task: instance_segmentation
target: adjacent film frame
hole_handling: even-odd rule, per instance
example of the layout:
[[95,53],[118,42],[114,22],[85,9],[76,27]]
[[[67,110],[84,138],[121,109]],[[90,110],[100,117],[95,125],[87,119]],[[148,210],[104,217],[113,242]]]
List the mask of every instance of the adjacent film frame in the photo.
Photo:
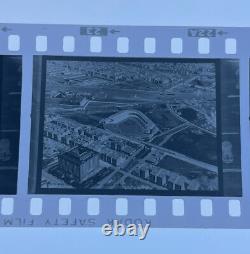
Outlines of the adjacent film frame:
[[[0,226],[20,226],[87,227],[100,226],[117,218],[124,223],[150,223],[152,227],[243,228],[250,228],[250,205],[249,207],[250,190],[248,182],[250,176],[248,168],[249,162],[249,64],[250,52],[249,47],[250,39],[250,28],[209,28],[165,27],[79,26],[47,25],[30,25],[2,24],[0,35],[0,55],[22,55],[23,59],[21,125],[17,195],[1,195],[1,209]],[[31,120],[33,55],[37,55],[102,57],[124,57],[193,58],[205,58],[240,59],[240,65],[241,151],[242,183],[242,197],[205,197],[135,196],[61,195],[28,195],[28,186],[30,143]]]

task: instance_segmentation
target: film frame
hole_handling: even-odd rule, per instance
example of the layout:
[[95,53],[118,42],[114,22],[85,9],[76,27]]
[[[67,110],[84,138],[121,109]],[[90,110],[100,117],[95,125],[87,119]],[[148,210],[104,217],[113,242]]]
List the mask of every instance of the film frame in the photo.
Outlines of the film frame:
[[[249,71],[248,28],[208,28],[146,27],[65,26],[57,25],[13,25],[4,24],[2,28],[0,54],[21,54],[23,58],[23,81],[26,85],[22,89],[22,108],[20,150],[24,156],[20,156],[19,163],[18,190],[16,196],[2,196],[1,201],[2,216],[1,221],[3,226],[99,226],[115,218],[128,222],[140,220],[144,223],[150,221],[151,227],[208,227],[231,228],[249,228],[248,220],[249,206],[248,200],[250,191],[248,185],[248,152],[249,124],[248,120],[249,106],[249,82],[248,77]],[[241,139],[242,161],[243,189],[242,197],[233,198],[229,197],[145,197],[133,196],[129,197],[109,196],[80,196],[55,195],[51,196],[39,195],[28,195],[29,147],[29,139],[26,135],[30,127],[32,79],[32,71],[33,55],[46,55],[83,56],[91,57],[93,56],[118,57],[148,57],[209,58],[232,59],[240,59],[240,77]],[[116,43],[122,39],[129,40],[129,50],[120,50]],[[73,50],[62,45],[65,38],[79,45]],[[91,41],[96,39],[101,37],[102,51],[97,47],[91,48]],[[177,39],[180,47],[171,51],[171,42]],[[210,50],[203,50],[201,43],[209,44]],[[41,39],[45,42],[42,46],[37,42]],[[148,43],[152,45],[148,47]]]

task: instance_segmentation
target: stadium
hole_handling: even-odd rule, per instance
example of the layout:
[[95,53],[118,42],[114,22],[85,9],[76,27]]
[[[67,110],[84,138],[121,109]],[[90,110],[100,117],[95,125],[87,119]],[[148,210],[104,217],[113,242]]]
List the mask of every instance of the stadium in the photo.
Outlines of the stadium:
[[106,129],[113,132],[114,133],[132,138],[134,138],[146,140],[151,139],[159,130],[157,126],[145,115],[141,112],[136,110],[124,110],[112,115],[105,119],[101,121],[105,129]]

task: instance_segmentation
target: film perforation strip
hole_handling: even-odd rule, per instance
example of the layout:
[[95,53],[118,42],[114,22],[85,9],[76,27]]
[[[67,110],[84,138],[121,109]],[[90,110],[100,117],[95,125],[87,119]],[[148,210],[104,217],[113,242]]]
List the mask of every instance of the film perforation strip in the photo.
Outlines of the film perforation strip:
[[[238,152],[243,143],[244,149],[249,149],[237,124],[233,125],[231,116],[228,112],[236,112],[243,94],[247,90],[239,80],[239,76],[246,75],[246,69],[250,69],[242,60],[244,56],[250,57],[246,48],[248,39],[248,29],[236,28],[184,28],[150,27],[112,27],[28,25],[4,25],[11,30],[0,33],[0,55],[21,55],[23,60],[23,68],[34,72],[24,76],[23,82],[33,88],[33,103],[36,86],[30,78],[43,67],[42,72],[51,72],[53,64],[61,70],[65,84],[71,85],[67,75],[75,75],[75,66],[83,64],[87,61],[94,61],[93,67],[98,78],[107,81],[97,73],[98,69],[105,69],[105,61],[110,61],[110,67],[128,65],[143,68],[139,71],[142,79],[146,68],[151,64],[149,59],[154,58],[153,62],[160,69],[167,65],[180,65],[182,69],[189,65],[193,68],[199,65],[201,69],[207,64],[209,71],[213,73],[213,63],[217,69],[215,83],[219,82],[222,88],[216,95],[222,94],[220,103],[216,98],[216,105],[222,104],[221,141],[223,149],[222,157],[223,181],[219,182],[220,186],[233,179],[239,183],[243,172],[242,186],[224,187],[223,192],[219,191],[212,194],[208,192],[198,195],[193,192],[177,192],[181,190],[188,190],[187,183],[180,186],[177,180],[167,180],[163,176],[152,173],[155,169],[159,169],[159,164],[149,166],[153,168],[146,172],[144,169],[128,174],[121,170],[119,175],[114,167],[106,171],[113,171],[107,179],[119,182],[116,177],[123,179],[127,176],[139,181],[146,186],[150,185],[157,189],[172,188],[175,192],[166,195],[154,193],[152,198],[150,191],[141,192],[137,197],[136,192],[105,192],[103,197],[101,192],[80,193],[61,190],[50,196],[49,192],[24,192],[28,187],[18,187],[20,183],[27,183],[28,179],[21,179],[17,186],[17,194],[12,196],[1,194],[0,226],[70,226],[99,226],[115,218],[128,221],[150,221],[151,227],[225,227],[248,228],[250,209],[248,200],[249,194],[246,177],[249,176],[248,169],[241,166]],[[212,131],[192,123],[183,122],[173,129],[173,133],[187,129],[196,128],[211,135]],[[87,108],[98,99],[86,93],[82,105]],[[49,186],[56,176],[47,172],[45,180],[41,178],[41,183]],[[19,168],[18,178],[29,175],[33,167],[31,162],[29,169]],[[182,122],[183,118],[178,116],[176,108],[168,105],[168,110]],[[204,78],[202,82],[207,85],[213,77],[203,71]],[[21,115],[27,115],[42,112],[34,110],[32,105],[30,112],[22,110]],[[56,132],[51,134],[48,131],[46,138],[50,142],[54,142]],[[74,223],[64,222],[60,224],[60,218],[80,220]],[[199,80],[192,83],[188,89],[195,87],[200,90]],[[153,150],[158,147],[149,142],[142,141]],[[63,185],[67,182],[58,176],[56,183]],[[21,126],[21,137],[28,126],[28,123]],[[63,146],[70,150],[70,141],[66,140]],[[247,121],[241,116],[241,122],[246,130]],[[176,97],[181,90],[171,88]],[[208,167],[208,164],[199,164],[194,160],[196,166]],[[248,102],[244,98],[241,106],[248,106]],[[38,68],[35,64],[36,60],[44,65]],[[45,89],[50,92],[48,85],[44,80]],[[31,225],[27,222],[30,218],[35,218]],[[83,82],[83,74],[72,81],[79,79]],[[207,90],[213,95],[213,86]],[[25,142],[21,138],[20,150]],[[46,111],[48,97],[44,101]],[[35,130],[33,121],[30,129]],[[223,102],[228,103],[223,110]],[[85,144],[89,153],[90,146]],[[133,73],[132,68],[126,71]],[[27,60],[33,58],[33,63]],[[245,91],[239,91],[239,86]],[[180,78],[171,74],[175,79]],[[158,59],[164,63],[157,63]],[[229,110],[229,103],[233,105]],[[157,79],[151,82],[160,82]],[[59,64],[64,64],[63,69]],[[23,151],[18,151],[21,156]],[[130,63],[125,62],[129,58]],[[197,106],[191,106],[197,110]],[[62,124],[58,120],[57,125]],[[217,118],[216,127],[219,122]],[[44,78],[49,79],[49,75]],[[201,91],[199,96],[203,96]],[[94,150],[94,154],[99,151]],[[142,63],[138,64],[139,59]]]
[[[1,215],[5,216],[9,216],[15,213],[15,203],[14,198],[10,197],[6,197],[1,199]],[[43,198],[31,198],[29,202],[29,214],[33,216],[42,216],[43,212]],[[172,199],[172,211],[167,211],[176,217],[181,217],[185,215],[185,209],[184,200],[180,198]],[[128,209],[128,200],[125,198],[117,198],[115,202],[115,214],[118,216],[124,216],[128,215],[129,209],[133,209],[133,207]],[[151,198],[144,198],[144,215],[149,217],[153,216],[157,216],[157,203],[155,199]],[[65,216],[70,216],[72,207],[70,198],[60,198],[58,201],[58,215]],[[100,208],[100,202],[98,198],[88,198],[86,210],[88,215],[97,216],[101,213]],[[200,216],[205,217],[209,217],[213,216],[213,201],[210,199],[201,199],[200,204]],[[233,217],[241,217],[241,209],[240,200],[235,199],[231,199],[228,203],[228,216]]]
[[[100,53],[102,50],[102,37],[98,36],[92,36],[89,40],[89,45],[90,43],[89,49],[91,53]],[[8,50],[18,52],[21,47],[21,43],[20,36],[15,34],[8,35]],[[62,42],[62,49],[64,52],[71,53],[75,51],[75,36],[64,36]],[[200,38],[196,41],[197,45],[197,49],[199,54],[205,54],[205,55],[210,53],[210,39],[206,38]],[[47,36],[43,35],[37,35],[35,42],[35,47],[37,52],[46,52],[48,45],[48,40]],[[224,38],[225,50],[225,54],[231,55],[235,55],[237,52],[237,46],[235,38]],[[182,54],[183,50],[183,38],[172,38],[170,45],[171,49],[171,53],[177,55]],[[129,38],[125,37],[117,37],[117,53],[125,54],[129,52]],[[154,54],[156,51],[156,38],[152,37],[146,37],[144,40],[144,53],[149,54]]]

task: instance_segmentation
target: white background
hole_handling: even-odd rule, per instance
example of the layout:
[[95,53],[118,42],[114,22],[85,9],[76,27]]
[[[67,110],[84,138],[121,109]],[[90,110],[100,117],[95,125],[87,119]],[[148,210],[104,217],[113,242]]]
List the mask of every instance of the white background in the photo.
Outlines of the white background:
[[[0,0],[0,23],[30,23],[63,24],[74,24],[89,25],[93,24],[106,25],[135,25],[202,26],[250,26],[250,0],[240,0],[236,1],[228,0],[132,0],[88,0]],[[53,253],[67,254],[84,253],[133,253],[137,252],[144,253],[164,253],[179,254],[183,253],[190,254],[218,254],[236,254],[250,254],[250,230],[224,230],[202,229],[150,229],[146,240],[140,241],[134,237],[104,237],[99,229],[60,229],[2,228],[0,232],[0,254],[7,254],[22,253],[26,254]]]

